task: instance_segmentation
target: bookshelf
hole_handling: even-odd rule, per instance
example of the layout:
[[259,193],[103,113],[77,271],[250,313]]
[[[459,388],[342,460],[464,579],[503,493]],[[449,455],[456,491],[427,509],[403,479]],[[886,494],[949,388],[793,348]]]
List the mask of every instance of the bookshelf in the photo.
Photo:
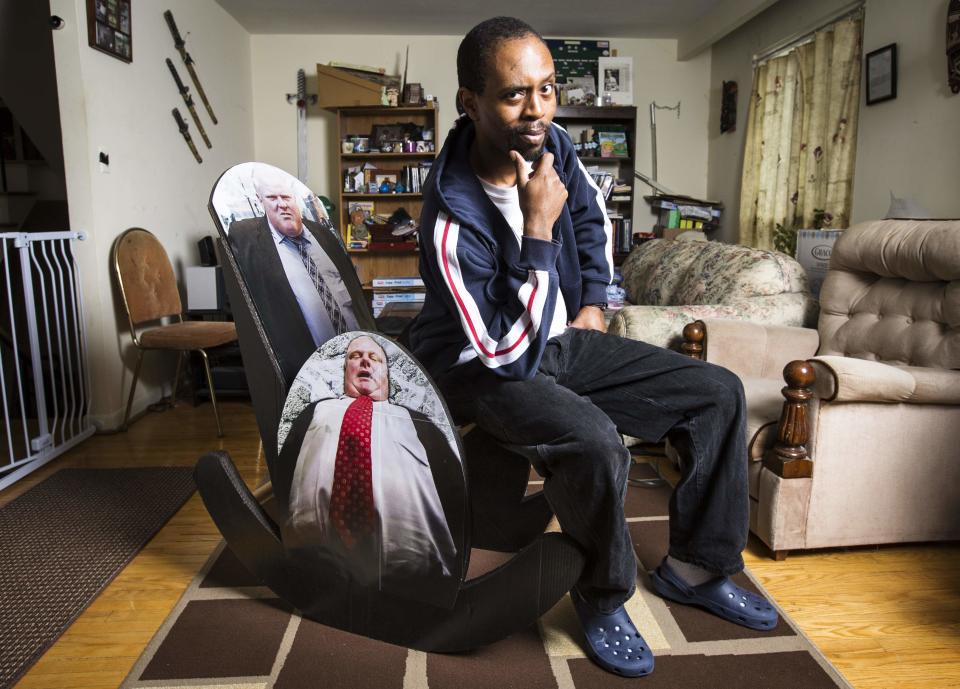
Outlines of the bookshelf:
[[581,141],[581,133],[588,130],[601,131],[604,125],[616,125],[625,131],[627,156],[603,156],[595,151],[581,151],[578,155],[582,163],[589,168],[595,167],[609,172],[619,181],[631,187],[629,193],[611,193],[607,199],[608,214],[614,227],[614,262],[619,264],[629,252],[632,241],[632,234],[638,230],[633,224],[634,195],[635,191],[634,168],[636,125],[636,106],[558,106],[553,121],[568,131],[575,143]]
[[[376,149],[373,133],[375,127],[412,123],[420,128],[432,130],[436,149],[438,109],[431,107],[352,106],[330,108],[337,116],[337,148],[339,179],[338,228],[347,247],[350,206],[352,202],[373,203],[375,214],[388,216],[401,207],[415,220],[419,222],[423,198],[420,192],[389,193],[351,192],[345,190],[345,180],[349,170],[371,164],[377,168],[375,174],[396,176],[402,182],[404,167],[419,167],[421,163],[432,163],[437,155],[437,151],[403,152],[382,152]],[[348,249],[364,289],[371,299],[374,293],[373,280],[377,278],[419,276],[418,253],[413,245],[400,250]],[[367,137],[370,150],[345,152],[340,143],[353,136]],[[409,292],[411,288],[392,288],[388,291]]]

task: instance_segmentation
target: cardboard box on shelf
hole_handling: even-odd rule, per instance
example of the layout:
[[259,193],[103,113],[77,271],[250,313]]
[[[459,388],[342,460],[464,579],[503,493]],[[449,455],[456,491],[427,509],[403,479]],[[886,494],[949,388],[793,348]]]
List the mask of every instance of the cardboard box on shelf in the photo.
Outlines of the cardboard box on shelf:
[[372,106],[380,106],[383,86],[379,83],[356,76],[338,68],[317,64],[317,70],[318,82],[317,86],[318,98],[318,105],[323,108],[367,105]]

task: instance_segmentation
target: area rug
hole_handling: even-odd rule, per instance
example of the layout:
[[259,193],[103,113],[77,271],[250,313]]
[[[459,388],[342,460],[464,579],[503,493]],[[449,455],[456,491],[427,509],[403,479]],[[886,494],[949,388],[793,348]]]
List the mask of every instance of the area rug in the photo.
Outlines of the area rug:
[[186,501],[195,489],[190,468],[142,468],[134,469],[62,469],[0,509],[0,689],[10,688]]
[[[566,596],[533,627],[475,652],[449,655],[419,652],[347,633],[304,619],[246,572],[227,547],[218,547],[148,646],[122,685],[122,689],[144,689],[148,687],[215,687],[241,689],[391,689],[477,689],[490,687],[525,689],[598,689],[633,681],[645,689],[849,689],[849,685],[781,611],[781,622],[773,632],[756,632],[725,621],[694,608],[668,603],[652,593],[647,572],[658,565],[667,550],[669,486],[650,487],[630,486],[625,509],[641,568],[636,595],[627,603],[630,613],[656,656],[656,672],[641,680],[626,680],[601,671],[585,657],[572,605]],[[469,578],[504,561],[502,554],[473,550]],[[653,478],[653,471],[646,465],[636,465],[633,478]],[[738,584],[754,590],[762,590],[747,573],[738,576]]]

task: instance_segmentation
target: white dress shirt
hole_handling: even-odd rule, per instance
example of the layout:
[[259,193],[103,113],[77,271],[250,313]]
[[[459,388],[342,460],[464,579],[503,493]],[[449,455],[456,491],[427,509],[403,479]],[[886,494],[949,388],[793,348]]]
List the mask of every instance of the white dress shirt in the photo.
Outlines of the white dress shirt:
[[[282,242],[285,237],[267,221],[284,270],[315,344],[319,346],[337,334],[323,301],[302,260],[298,247],[289,242]],[[304,227],[302,235],[308,242],[308,253],[318,268],[320,277],[327,286],[340,308],[347,325],[347,330],[357,330],[358,326],[353,310],[351,297],[337,269],[308,229]]]
[[[374,401],[371,430],[371,463],[374,506],[380,520],[380,576],[392,570],[410,573],[429,566],[429,562],[441,562],[445,576],[455,568],[456,550],[446,520],[428,460],[428,451],[419,440],[414,421],[406,408],[384,401]],[[299,453],[290,492],[289,515],[282,537],[287,548],[317,548],[330,538],[329,510],[340,431],[344,414],[355,398],[321,400],[316,406]]]

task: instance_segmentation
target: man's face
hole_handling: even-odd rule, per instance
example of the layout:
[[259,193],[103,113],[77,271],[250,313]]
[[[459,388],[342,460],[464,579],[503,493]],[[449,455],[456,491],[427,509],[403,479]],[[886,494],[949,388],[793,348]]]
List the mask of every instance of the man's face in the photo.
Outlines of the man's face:
[[366,394],[376,401],[381,401],[387,399],[388,393],[388,370],[386,357],[381,347],[368,337],[360,337],[353,340],[347,347],[344,380],[344,391],[347,396],[355,398]]
[[529,161],[536,160],[541,154],[557,106],[554,64],[548,49],[536,36],[500,42],[488,64],[484,91],[481,95],[464,88],[459,92],[465,109],[475,124],[479,143],[496,149],[505,155],[514,149]]
[[258,195],[263,205],[270,224],[280,233],[289,237],[298,237],[302,231],[302,216],[297,202],[289,186],[275,181],[268,180],[260,183],[258,187]]

